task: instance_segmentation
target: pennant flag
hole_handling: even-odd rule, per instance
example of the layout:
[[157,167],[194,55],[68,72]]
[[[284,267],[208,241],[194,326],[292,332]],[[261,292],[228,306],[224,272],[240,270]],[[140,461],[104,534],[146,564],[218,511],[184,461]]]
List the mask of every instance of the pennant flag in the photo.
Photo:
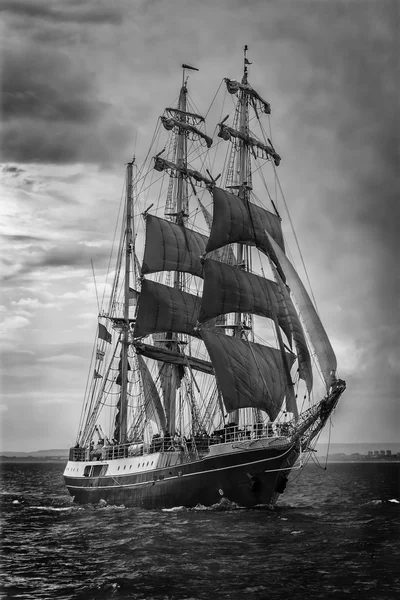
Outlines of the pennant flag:
[[199,71],[199,69],[188,65],[186,64],[182,64],[182,68],[198,71]]
[[129,304],[130,306],[135,305],[140,295],[138,291],[132,288],[129,288]]
[[[118,385],[122,385],[122,361],[120,358],[119,365],[119,373],[115,381],[116,384]],[[131,367],[129,361],[127,361],[127,372],[131,370]]]
[[107,329],[103,324],[99,323],[99,326],[98,337],[109,343],[111,343],[112,339],[112,337],[110,333],[109,333]]
[[96,369],[94,372],[94,379],[102,378],[102,374],[101,376],[97,371]]
[[250,65],[253,63],[249,62],[249,61],[246,57],[245,59],[245,63],[246,65]]
[[101,351],[102,350],[98,349],[96,351],[96,359],[102,361],[105,355],[105,352]]

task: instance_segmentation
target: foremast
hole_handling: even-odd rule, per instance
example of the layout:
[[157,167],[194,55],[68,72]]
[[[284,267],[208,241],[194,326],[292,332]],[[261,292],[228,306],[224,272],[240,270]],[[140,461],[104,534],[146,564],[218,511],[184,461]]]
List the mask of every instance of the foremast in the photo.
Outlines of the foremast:
[[[236,180],[235,185],[229,185],[229,176],[233,174],[228,172],[226,187],[237,189],[243,204],[247,207],[250,200],[250,195],[252,188],[252,179],[250,149],[250,143],[255,141],[249,134],[249,106],[254,97],[263,102],[266,107],[265,112],[270,113],[270,106],[252,90],[248,82],[248,67],[250,63],[247,57],[248,46],[245,44],[243,55],[243,74],[239,94],[239,131],[229,130],[233,135],[238,132],[239,148],[237,156]],[[272,314],[278,346],[281,353],[287,385],[287,409],[293,412],[296,421],[298,417],[298,410],[294,392],[294,384],[292,380],[288,361],[279,327],[277,315]],[[253,319],[251,314],[235,313],[234,336],[240,339],[244,338],[254,340],[253,327]],[[249,272],[252,268],[251,257],[251,252],[248,246],[239,243],[236,245],[237,251],[237,264],[239,268]],[[239,411],[237,410],[230,414],[230,420],[239,423]],[[272,147],[268,147],[269,155],[276,160],[277,155]],[[274,204],[274,212],[279,217],[278,213]]]
[[[155,162],[155,168],[162,170],[170,170],[171,176],[175,177],[175,183],[173,191],[175,197],[173,202],[167,202],[166,206],[165,217],[180,227],[184,233],[188,218],[188,177],[193,176],[197,179],[206,180],[200,174],[188,168],[187,153],[187,135],[198,135],[204,139],[208,147],[212,144],[212,140],[202,133],[192,122],[205,121],[200,115],[188,112],[187,93],[188,95],[186,70],[199,70],[183,63],[182,84],[179,96],[178,107],[175,109],[169,108],[165,110],[173,117],[162,117],[162,122],[167,129],[177,128],[175,163],[156,157]],[[163,390],[166,419],[166,434],[174,435],[176,431],[177,394],[180,394],[179,412],[181,412],[182,399],[181,394],[182,365],[163,363],[160,369],[160,377]],[[191,370],[190,361],[184,355],[183,347],[186,343],[185,335],[170,331],[165,334],[164,339],[160,337],[157,341],[163,345],[166,351],[173,351],[176,358],[182,355],[182,363]],[[172,281],[174,289],[178,291],[186,291],[187,287],[185,273],[175,269]],[[188,393],[192,394],[189,388]],[[193,407],[193,398],[191,403]]]
[[133,219],[132,176],[134,159],[127,164],[126,203],[125,249],[125,267],[124,290],[124,304],[123,321],[121,335],[121,392],[119,412],[119,423],[117,424],[118,434],[118,440],[120,444],[126,443],[127,439],[128,388],[128,355],[130,343],[130,321],[129,317],[130,295],[130,274],[132,261],[132,257],[134,252],[133,243]]
[[[183,226],[187,222],[188,214],[187,181],[184,176],[187,166],[187,139],[185,133],[185,127],[178,127],[177,140],[177,150],[176,161],[178,168],[177,174],[176,197],[176,212],[174,215],[176,224]],[[176,415],[177,393],[182,393],[179,385],[179,392],[176,385],[171,385],[170,389],[169,410],[169,415],[167,415],[167,427],[168,431],[171,435],[175,435],[176,425]],[[181,113],[181,121],[186,125],[187,119],[186,115],[187,109],[187,82],[185,78],[185,66],[182,65],[183,70],[182,77],[182,85],[179,96],[178,109]],[[183,280],[183,273],[176,271],[174,273],[174,288],[180,290],[184,289]],[[180,343],[179,334],[171,333],[172,341],[171,348],[177,352],[180,352],[179,341]],[[178,366],[174,365],[170,365],[170,369],[174,372],[173,383],[179,380]]]

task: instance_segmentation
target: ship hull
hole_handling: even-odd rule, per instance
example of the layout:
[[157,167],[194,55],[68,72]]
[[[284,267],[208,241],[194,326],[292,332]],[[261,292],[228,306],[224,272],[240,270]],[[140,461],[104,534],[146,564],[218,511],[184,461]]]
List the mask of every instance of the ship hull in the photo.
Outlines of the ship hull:
[[[76,477],[71,474],[77,469],[74,465],[78,464],[81,470],[83,465],[78,463],[69,462],[64,475],[66,486],[76,502],[80,504],[96,504],[104,500],[109,504],[150,509],[172,508],[178,506],[193,507],[199,504],[207,506],[214,505],[224,498],[243,507],[251,507],[262,504],[272,506],[285,488],[287,477],[299,454],[298,448],[292,445],[285,448],[265,448],[228,453],[206,457],[202,459],[149,470],[144,473],[135,473],[123,475],[107,475],[103,477]],[[122,470],[128,466],[129,457],[118,466]]]

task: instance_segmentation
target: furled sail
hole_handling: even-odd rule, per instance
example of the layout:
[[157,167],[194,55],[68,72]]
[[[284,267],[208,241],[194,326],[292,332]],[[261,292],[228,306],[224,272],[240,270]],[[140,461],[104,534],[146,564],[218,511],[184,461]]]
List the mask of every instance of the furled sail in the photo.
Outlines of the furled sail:
[[194,113],[185,111],[175,108],[170,107],[165,109],[167,111],[171,114],[174,115],[178,115],[178,117],[183,117],[187,119],[193,120],[195,122],[203,122],[206,120],[201,115]]
[[206,253],[232,243],[254,244],[266,253],[271,249],[265,230],[276,241],[280,248],[284,250],[283,234],[282,234],[280,218],[267,210],[249,202],[245,202],[236,195],[215,186],[212,191],[214,208],[212,227],[206,249]]
[[166,159],[156,156],[154,159],[154,169],[160,172],[165,171],[169,172],[170,174],[181,173],[187,177],[194,179],[198,183],[203,183],[206,185],[212,185],[213,181],[203,175],[198,171],[187,167],[188,166],[179,166],[175,163]]
[[332,371],[335,375],[337,364],[336,357],[324,328],[309,296],[299,276],[285,254],[268,233],[267,234],[268,238],[282,269],[285,273],[287,281],[295,299],[300,314],[303,320],[306,331],[318,359],[327,388],[332,384]]
[[287,313],[291,333],[294,340],[298,361],[299,375],[305,382],[309,393],[311,393],[313,385],[313,376],[311,359],[301,324],[289,293],[285,285],[282,281],[274,265],[271,263],[272,268],[276,279],[278,288],[281,295],[281,301]]
[[159,361],[177,365],[185,366],[189,365],[193,369],[209,374],[213,374],[213,369],[212,364],[208,361],[191,356],[185,355],[179,352],[165,348],[143,343],[135,343],[136,352],[141,355]]
[[207,148],[211,147],[213,140],[208,136],[201,131],[196,127],[184,121],[179,120],[172,117],[161,116],[161,120],[163,125],[167,130],[171,130],[175,127],[182,129],[189,133],[191,133],[205,141]]
[[164,270],[171,271],[181,271],[186,272],[202,277],[202,265],[199,258],[204,254],[207,242],[207,237],[184,226],[148,214],[146,218],[146,241],[142,269],[142,274],[146,274]]
[[198,318],[200,306],[201,298],[192,294],[149,280],[143,279],[137,317],[134,330],[134,337],[140,337],[159,332],[165,332],[186,333],[192,335],[197,335],[194,329]]
[[265,114],[271,114],[271,108],[270,104],[261,97],[256,90],[253,89],[249,84],[245,84],[237,81],[225,78],[227,89],[230,94],[235,94],[241,90],[245,91],[249,95],[252,100],[257,102]]
[[[247,407],[258,408],[266,411],[272,421],[278,416],[282,405],[287,385],[280,351],[272,348],[240,339],[202,329],[201,336],[208,350],[222,394],[225,406],[228,412]],[[289,367],[293,364],[295,356],[287,353]]]
[[145,412],[146,418],[155,421],[160,432],[166,430],[166,420],[164,410],[155,384],[146,363],[141,355],[137,355],[138,364],[142,382],[145,401]]
[[279,302],[280,294],[276,283],[263,277],[244,271],[237,267],[232,266],[210,259],[204,259],[204,287],[199,322],[202,323],[221,314],[236,313],[250,313],[273,319],[275,313],[279,324],[289,341],[291,340],[291,333],[289,321],[283,302]]
[[218,136],[227,141],[229,141],[232,137],[239,139],[250,147],[251,147],[255,155],[262,158],[272,157],[276,166],[279,166],[281,159],[280,155],[276,153],[275,149],[271,146],[264,143],[257,139],[224,124],[220,122]]

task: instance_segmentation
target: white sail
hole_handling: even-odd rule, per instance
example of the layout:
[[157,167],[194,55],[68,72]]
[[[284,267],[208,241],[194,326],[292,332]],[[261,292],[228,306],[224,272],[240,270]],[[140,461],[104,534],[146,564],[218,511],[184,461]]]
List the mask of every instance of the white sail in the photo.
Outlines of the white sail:
[[287,283],[292,292],[309,338],[317,357],[327,389],[332,383],[332,372],[336,373],[337,363],[336,358],[329,339],[313,304],[300,278],[293,266],[279,246],[267,232],[265,232],[282,269],[286,276]]

